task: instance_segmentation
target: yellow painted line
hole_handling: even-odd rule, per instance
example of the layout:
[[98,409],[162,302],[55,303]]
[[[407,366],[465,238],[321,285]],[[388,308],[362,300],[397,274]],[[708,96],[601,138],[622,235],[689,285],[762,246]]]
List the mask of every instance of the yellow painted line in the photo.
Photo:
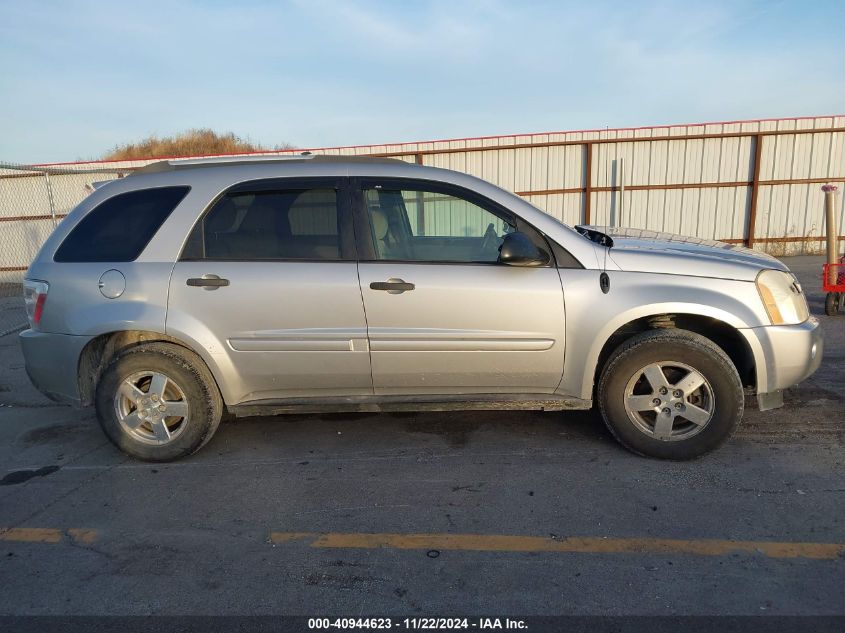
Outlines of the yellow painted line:
[[62,534],[60,530],[48,528],[11,528],[0,531],[0,538],[4,541],[36,542],[45,543],[56,543],[60,542],[62,538]]
[[68,540],[75,543],[84,544],[91,544],[98,539],[98,532],[92,529],[72,528],[65,530],[50,528],[15,527],[17,528],[0,528],[0,541],[15,542],[48,543],[54,544]]
[[688,554],[706,556],[722,556],[734,553],[762,554],[774,558],[834,559],[845,554],[845,543],[826,543],[747,541],[700,539],[685,540],[679,539],[580,537],[554,538],[527,536],[462,534],[342,533],[317,533],[271,532],[270,540],[274,545],[306,540],[309,546],[318,548],[439,550],[506,552],[591,553]]
[[71,528],[66,531],[72,541],[82,544],[91,544],[97,540],[98,536],[98,531],[93,529]]
[[275,544],[280,544],[292,541],[307,539],[315,537],[316,533],[304,532],[271,532],[271,541]]

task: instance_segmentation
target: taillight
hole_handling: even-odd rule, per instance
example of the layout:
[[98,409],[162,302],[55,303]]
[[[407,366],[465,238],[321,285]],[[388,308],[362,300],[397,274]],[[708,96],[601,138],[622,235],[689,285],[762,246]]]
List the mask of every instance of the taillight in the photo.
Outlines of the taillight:
[[36,328],[39,324],[41,319],[49,288],[48,282],[26,279],[23,284],[24,301],[28,320],[31,328]]

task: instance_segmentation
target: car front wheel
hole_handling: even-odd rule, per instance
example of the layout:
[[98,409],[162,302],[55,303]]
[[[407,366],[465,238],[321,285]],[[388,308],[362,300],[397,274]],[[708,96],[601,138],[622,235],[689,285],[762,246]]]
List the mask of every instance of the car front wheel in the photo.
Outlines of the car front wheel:
[[687,330],[667,329],[644,332],[623,343],[611,356],[601,375],[598,388],[599,406],[605,423],[617,440],[632,451],[646,456],[677,460],[692,459],[713,450],[727,440],[741,419],[744,406],[744,392],[737,370],[724,351],[707,338]]
[[219,424],[223,408],[221,396],[212,375],[200,358],[190,350],[167,343],[147,343],[130,348],[115,358],[105,370],[97,386],[96,399],[97,417],[108,438],[125,453],[142,460],[159,462],[175,460],[195,452],[211,439]]

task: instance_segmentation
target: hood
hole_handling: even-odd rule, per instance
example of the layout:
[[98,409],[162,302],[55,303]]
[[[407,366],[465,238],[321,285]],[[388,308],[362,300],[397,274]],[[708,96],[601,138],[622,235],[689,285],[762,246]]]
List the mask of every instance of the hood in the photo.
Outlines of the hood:
[[753,280],[761,269],[775,269],[789,272],[788,268],[779,260],[767,254],[741,246],[712,240],[639,229],[619,228],[592,226],[577,226],[578,231],[595,242],[609,247],[609,256],[622,270],[631,271],[668,273],[707,277],[720,277]]

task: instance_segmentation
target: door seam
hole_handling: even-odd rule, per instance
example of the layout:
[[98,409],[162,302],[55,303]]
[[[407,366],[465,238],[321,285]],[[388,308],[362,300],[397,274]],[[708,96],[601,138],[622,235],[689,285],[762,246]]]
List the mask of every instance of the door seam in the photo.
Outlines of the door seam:
[[375,395],[375,389],[373,371],[373,366],[372,351],[370,343],[369,330],[369,326],[365,302],[364,300],[361,280],[360,275],[360,261],[356,261],[356,272],[359,284],[359,293],[361,297],[361,303],[364,316],[366,332],[366,342],[369,361],[369,367],[371,379],[371,389],[372,395]]
[[163,328],[163,333],[168,334],[167,324],[169,315],[170,303],[171,286],[173,282],[173,278],[175,270],[175,268],[179,261],[173,263],[169,273],[166,293],[165,300],[165,310]]

